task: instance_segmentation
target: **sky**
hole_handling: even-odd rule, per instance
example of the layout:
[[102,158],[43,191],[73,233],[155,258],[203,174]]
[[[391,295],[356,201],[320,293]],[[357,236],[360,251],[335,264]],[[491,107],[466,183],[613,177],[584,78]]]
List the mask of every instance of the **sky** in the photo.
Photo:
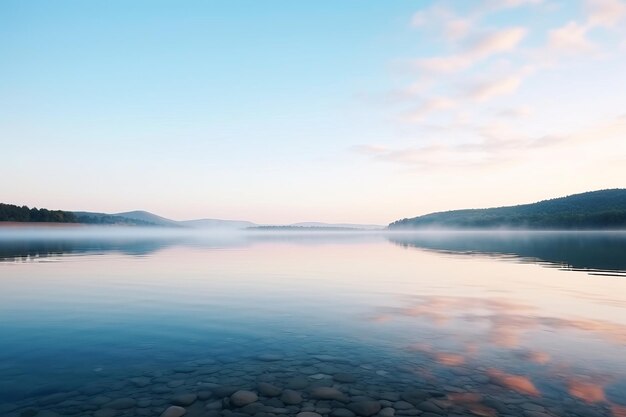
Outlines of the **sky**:
[[55,1],[0,1],[0,202],[56,209],[116,212],[143,209],[177,220],[200,218],[242,219],[271,225],[301,221],[352,222],[382,224],[435,211],[520,204],[597,189],[626,188],[626,0],[483,0],[471,1],[344,0],[290,1],[267,0],[163,1],[159,0]]

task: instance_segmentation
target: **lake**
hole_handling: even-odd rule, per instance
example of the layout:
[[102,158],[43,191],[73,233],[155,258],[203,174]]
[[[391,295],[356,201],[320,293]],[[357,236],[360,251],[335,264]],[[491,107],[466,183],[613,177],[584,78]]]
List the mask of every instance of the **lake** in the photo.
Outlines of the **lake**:
[[523,232],[343,233],[188,233],[142,229],[57,228],[46,230],[0,229],[0,416],[47,417],[180,416],[236,417],[253,416],[347,417],[360,416],[516,416],[535,417],[558,416],[626,416],[626,233]]

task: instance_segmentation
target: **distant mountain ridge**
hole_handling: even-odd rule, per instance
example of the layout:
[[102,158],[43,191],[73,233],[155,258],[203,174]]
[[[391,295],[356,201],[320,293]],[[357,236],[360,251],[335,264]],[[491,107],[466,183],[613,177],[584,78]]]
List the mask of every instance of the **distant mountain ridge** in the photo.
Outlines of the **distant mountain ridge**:
[[403,229],[497,229],[495,228],[564,230],[577,229],[626,229],[626,189],[608,189],[582,193],[554,199],[545,200],[535,203],[513,206],[479,209],[467,209],[433,213],[412,218],[406,218],[392,223],[387,227],[392,230]]
[[239,220],[201,219],[178,221],[166,218],[147,211],[139,210],[111,214],[96,212],[51,210],[32,208],[21,206],[0,203],[0,222],[33,223],[69,223],[99,225],[114,225],[200,229],[205,229],[225,231],[232,230],[241,230],[259,228],[290,230],[358,230],[383,229],[385,226],[350,224],[335,224],[316,222],[307,222],[291,224],[283,226],[262,226],[249,221]]

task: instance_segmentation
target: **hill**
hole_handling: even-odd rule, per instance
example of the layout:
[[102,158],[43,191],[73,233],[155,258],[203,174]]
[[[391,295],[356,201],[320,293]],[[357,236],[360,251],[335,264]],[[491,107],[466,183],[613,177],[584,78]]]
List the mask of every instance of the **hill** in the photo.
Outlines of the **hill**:
[[592,229],[626,229],[626,189],[608,189],[577,194],[564,197],[541,201],[536,203],[513,206],[479,209],[467,209],[433,213],[417,217],[399,220],[390,224],[388,229],[491,229],[495,228],[508,229],[538,229],[559,230]]
[[179,222],[165,218],[149,212],[140,210],[135,211],[116,213],[112,216],[120,217],[137,221],[152,225],[160,226],[165,227],[183,227]]

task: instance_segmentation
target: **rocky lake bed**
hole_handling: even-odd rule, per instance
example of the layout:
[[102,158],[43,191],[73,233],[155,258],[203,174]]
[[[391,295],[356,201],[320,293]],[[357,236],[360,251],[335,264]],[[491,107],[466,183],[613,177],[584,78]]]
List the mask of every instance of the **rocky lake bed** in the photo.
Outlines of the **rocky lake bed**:
[[411,416],[434,417],[442,416],[517,417],[580,417],[623,416],[626,409],[626,392],[619,392],[626,384],[619,383],[607,391],[611,398],[591,402],[581,396],[571,395],[571,389],[557,384],[548,389],[549,381],[544,381],[544,389],[540,392],[530,378],[480,366],[475,367],[465,365],[447,366],[422,358],[418,361],[380,358],[364,362],[334,354],[285,355],[278,353],[266,353],[248,357],[227,356],[186,361],[170,369],[156,369],[124,375],[111,375],[96,367],[93,379],[84,385],[65,391],[51,383],[18,402],[0,404],[0,411],[4,417],[61,417],[65,416],[98,417],[154,416],[167,417],[276,417],[285,416],[308,417],[394,417]]

